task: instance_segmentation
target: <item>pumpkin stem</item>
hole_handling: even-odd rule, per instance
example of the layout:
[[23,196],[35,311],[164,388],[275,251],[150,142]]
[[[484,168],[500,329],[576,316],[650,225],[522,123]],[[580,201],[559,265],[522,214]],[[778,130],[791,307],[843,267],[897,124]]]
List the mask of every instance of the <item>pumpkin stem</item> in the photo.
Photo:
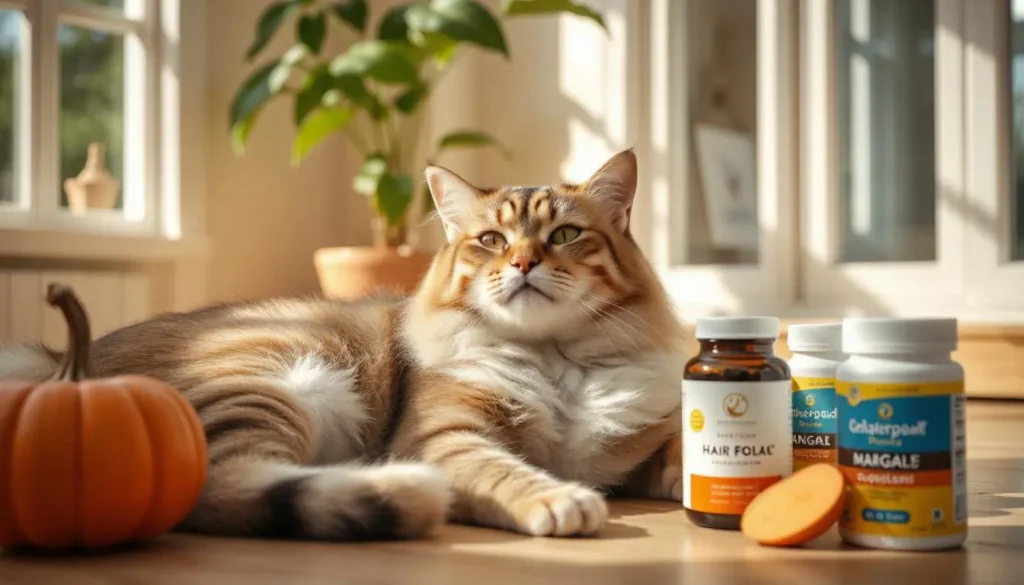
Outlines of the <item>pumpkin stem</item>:
[[50,283],[47,289],[47,302],[61,311],[67,323],[69,332],[68,345],[59,369],[52,379],[66,381],[77,381],[91,376],[90,350],[91,334],[89,321],[85,310],[71,287],[58,283]]

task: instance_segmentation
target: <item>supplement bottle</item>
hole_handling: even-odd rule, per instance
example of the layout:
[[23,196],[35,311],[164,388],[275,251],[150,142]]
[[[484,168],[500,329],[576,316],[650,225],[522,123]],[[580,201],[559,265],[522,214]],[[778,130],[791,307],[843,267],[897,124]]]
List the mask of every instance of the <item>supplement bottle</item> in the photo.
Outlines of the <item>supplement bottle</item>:
[[695,330],[701,349],[686,365],[682,384],[683,404],[683,505],[689,520],[702,527],[739,530],[742,513],[750,501],[765,488],[791,473],[792,442],[790,372],[786,362],[774,354],[773,345],[778,336],[779,320],[772,317],[717,317],[698,319]]
[[865,547],[906,550],[930,550],[957,547],[967,538],[967,506],[965,440],[965,402],[963,369],[950,355],[957,347],[957,324],[955,319],[856,318],[843,321],[843,349],[850,357],[837,370],[838,434],[838,462],[849,483],[845,510],[839,521],[840,536],[849,543]]
[[792,378],[793,460],[793,472],[816,463],[836,464],[837,414],[835,396],[835,380],[837,367],[847,357],[841,352],[842,338],[842,324],[797,324],[789,326],[787,333],[787,346],[793,355],[788,361]]

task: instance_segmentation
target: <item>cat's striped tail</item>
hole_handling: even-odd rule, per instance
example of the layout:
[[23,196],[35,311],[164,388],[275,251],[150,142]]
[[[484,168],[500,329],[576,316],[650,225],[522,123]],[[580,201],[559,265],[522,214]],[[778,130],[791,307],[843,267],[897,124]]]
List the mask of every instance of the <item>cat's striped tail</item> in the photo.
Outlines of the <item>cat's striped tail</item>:
[[289,539],[327,540],[363,540],[419,538],[430,534],[445,521],[449,497],[447,483],[438,471],[428,466],[410,463],[392,463],[375,466],[340,466],[306,467],[259,459],[237,458],[212,466],[206,492],[181,529],[231,536]]
[[[303,391],[282,379],[279,374],[249,375],[224,375],[212,359],[203,370],[206,382],[190,387],[183,393],[195,407],[206,432],[210,459],[207,483],[199,502],[182,527],[211,534],[293,539],[350,540],[413,538],[428,535],[445,521],[449,499],[448,484],[438,469],[424,465],[411,463],[312,465],[315,444],[326,437],[318,434],[324,426],[322,409],[302,401]],[[331,440],[347,440],[335,435]]]

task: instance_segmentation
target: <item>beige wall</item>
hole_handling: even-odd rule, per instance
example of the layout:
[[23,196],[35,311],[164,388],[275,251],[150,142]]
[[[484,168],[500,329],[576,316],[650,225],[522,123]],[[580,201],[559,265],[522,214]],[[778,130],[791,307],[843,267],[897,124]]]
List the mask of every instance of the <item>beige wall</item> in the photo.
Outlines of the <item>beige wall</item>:
[[[209,268],[209,297],[214,300],[308,294],[319,290],[311,256],[317,247],[369,243],[368,214],[362,199],[350,192],[350,173],[354,166],[348,155],[347,145],[337,136],[330,138],[298,168],[291,168],[290,153],[293,130],[289,103],[283,100],[266,108],[251,136],[251,144],[242,158],[234,156],[227,131],[228,113],[233,94],[250,69],[242,62],[260,12],[271,0],[218,0],[206,2],[207,16],[206,188],[207,228],[214,244],[214,256]],[[283,29],[267,50],[268,55],[287,46],[293,31]]]

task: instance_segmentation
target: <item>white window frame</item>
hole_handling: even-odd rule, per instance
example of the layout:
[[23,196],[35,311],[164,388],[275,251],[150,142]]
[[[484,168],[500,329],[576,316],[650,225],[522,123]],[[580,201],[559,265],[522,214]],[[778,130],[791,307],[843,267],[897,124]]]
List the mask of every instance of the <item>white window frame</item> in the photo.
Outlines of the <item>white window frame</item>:
[[[0,0],[0,8],[22,11],[20,102],[21,112],[16,152],[23,153],[15,163],[18,175],[16,205],[0,206],[0,226],[6,230],[47,231],[53,233],[128,235],[173,239],[181,234],[178,181],[177,84],[176,43],[167,40],[177,29],[180,0],[125,0],[125,10],[76,3],[71,0]],[[124,210],[98,211],[75,215],[60,207],[56,194],[60,192],[59,160],[59,51],[57,41],[58,27],[64,24],[124,34],[125,75],[124,102],[124,176],[121,186]],[[78,170],[61,169],[60,175],[77,174]]]
[[796,187],[796,116],[792,107],[796,86],[794,60],[796,45],[796,0],[757,0],[758,99],[757,104],[757,210],[760,232],[757,264],[715,265],[688,265],[685,253],[688,221],[687,214],[692,154],[688,108],[687,3],[676,0],[652,0],[647,20],[649,31],[650,94],[649,134],[650,178],[647,185],[649,214],[644,223],[646,248],[668,291],[685,315],[732,311],[777,313],[793,293],[791,251],[795,238],[790,226]]
[[977,0],[965,14],[965,142],[965,208],[972,211],[966,225],[965,255],[972,260],[966,266],[966,302],[972,311],[983,314],[987,321],[1024,320],[1020,315],[1024,305],[1024,262],[1011,259],[1013,233],[1011,225],[1013,189],[1012,124],[1010,30],[1011,1],[1006,0]]

